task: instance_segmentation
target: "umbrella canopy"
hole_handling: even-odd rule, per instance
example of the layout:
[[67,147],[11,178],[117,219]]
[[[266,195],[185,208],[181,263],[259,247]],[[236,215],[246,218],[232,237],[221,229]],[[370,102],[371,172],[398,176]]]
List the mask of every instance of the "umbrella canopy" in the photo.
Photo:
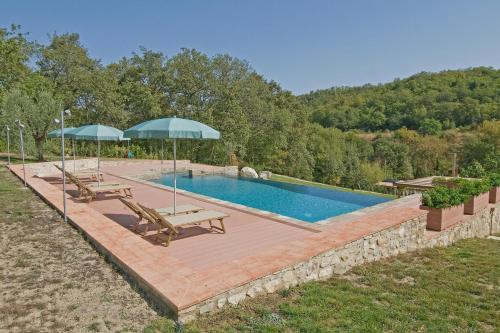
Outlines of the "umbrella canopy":
[[119,141],[126,140],[123,136],[123,131],[120,130],[113,127],[97,124],[99,125],[88,125],[82,126],[73,130],[68,133],[68,137],[77,140],[84,140],[97,141],[98,172],[98,186],[100,186],[100,141]]
[[[47,136],[49,138],[60,138],[61,136],[61,129],[57,129],[48,133]],[[74,130],[76,129],[73,127],[69,127],[64,129],[64,133],[65,137],[69,135],[73,129]]]
[[[48,133],[47,137],[50,138],[61,138],[61,129],[57,129]],[[72,133],[79,128],[69,127],[68,128],[64,128],[64,136],[70,138],[71,138]],[[76,171],[76,156],[75,141],[73,138],[73,163],[73,171]]]
[[144,139],[220,139],[220,133],[214,129],[206,125],[196,121],[187,119],[172,117],[174,118],[167,118],[152,120],[141,123],[126,130],[124,136],[126,137]]
[[68,133],[68,137],[80,140],[105,141],[118,141],[123,140],[123,131],[120,130],[113,127],[97,124],[99,125],[88,125],[82,126]]
[[174,118],[166,118],[147,121],[134,126],[124,132],[124,137],[128,138],[151,139],[173,139],[174,169],[174,216],[176,213],[176,139],[220,139],[220,132],[206,125],[196,121],[187,119],[172,117]]

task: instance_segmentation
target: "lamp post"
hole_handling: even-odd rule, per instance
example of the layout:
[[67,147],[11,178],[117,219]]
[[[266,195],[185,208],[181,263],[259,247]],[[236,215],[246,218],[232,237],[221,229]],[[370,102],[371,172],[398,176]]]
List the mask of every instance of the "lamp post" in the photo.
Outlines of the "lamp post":
[[7,139],[7,151],[8,165],[10,166],[10,134],[10,129],[8,125],[5,126],[5,127]]
[[54,119],[54,122],[58,124],[59,122],[61,125],[61,154],[62,170],[63,196],[63,214],[64,222],[67,222],[67,213],[66,204],[66,185],[65,164],[65,155],[64,150],[65,152],[64,135],[64,116],[67,115],[71,115],[70,110],[63,110],[65,111],[61,111],[61,115],[60,119]]
[[23,169],[23,176],[24,186],[27,186],[26,180],[25,165],[24,145],[23,136],[23,130],[25,127],[25,125],[21,123],[22,122],[18,119],[16,119],[15,122],[19,128],[20,134],[21,155],[22,159]]

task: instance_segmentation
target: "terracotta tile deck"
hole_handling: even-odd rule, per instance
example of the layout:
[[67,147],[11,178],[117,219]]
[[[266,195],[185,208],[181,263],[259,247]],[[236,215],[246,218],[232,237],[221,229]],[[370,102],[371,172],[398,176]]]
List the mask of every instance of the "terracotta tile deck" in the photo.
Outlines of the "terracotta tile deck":
[[[320,232],[297,227],[291,224],[280,223],[268,218],[197,199],[185,194],[178,195],[178,204],[191,203],[207,209],[219,210],[231,216],[225,222],[227,234],[211,232],[203,225],[185,228],[181,236],[171,242],[168,248],[153,241],[153,231],[144,238],[127,229],[135,220],[134,214],[112,195],[101,197],[89,204],[77,200],[72,197],[76,192],[72,185],[67,185],[68,216],[73,224],[83,231],[128,270],[130,274],[152,289],[175,311],[185,309],[206,299],[297,263],[336,247],[341,246],[370,234],[398,224],[422,214],[417,198],[412,199],[366,214],[321,226]],[[134,200],[154,208],[170,206],[173,200],[173,193],[168,190],[118,177],[140,173],[158,167],[160,163],[126,163],[116,166],[103,167],[106,181],[118,180],[133,185]],[[61,180],[54,177],[42,179],[27,174],[28,184],[56,208],[62,210]],[[22,177],[22,166],[14,165],[10,170]],[[172,164],[168,162],[163,166],[167,168]]]

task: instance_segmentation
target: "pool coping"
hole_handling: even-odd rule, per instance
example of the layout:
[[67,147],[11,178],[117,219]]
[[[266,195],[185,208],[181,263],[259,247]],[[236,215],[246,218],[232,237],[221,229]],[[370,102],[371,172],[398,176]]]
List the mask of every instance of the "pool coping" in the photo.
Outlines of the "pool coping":
[[[308,222],[268,211],[258,209],[248,206],[227,201],[177,188],[176,193],[182,195],[210,203],[216,204],[224,207],[233,209],[260,217],[263,217],[281,223],[289,225],[310,231],[316,232],[320,232],[330,225],[337,222],[344,222],[356,219],[360,217],[377,211],[395,206],[413,199],[420,194],[403,197],[391,200],[343,214],[337,215],[315,222]],[[173,187],[157,183],[140,177],[145,175],[129,176],[119,175],[108,172],[110,175],[162,189],[172,192],[175,191]]]

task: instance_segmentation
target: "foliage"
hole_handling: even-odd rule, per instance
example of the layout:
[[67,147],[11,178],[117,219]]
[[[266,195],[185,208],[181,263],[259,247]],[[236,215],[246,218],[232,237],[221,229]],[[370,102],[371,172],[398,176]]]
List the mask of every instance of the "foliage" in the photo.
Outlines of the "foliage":
[[35,46],[26,39],[26,35],[20,32],[20,26],[12,25],[9,29],[0,27],[0,101],[3,92],[9,89],[15,84],[20,81],[30,72],[28,62]]
[[[44,149],[57,154],[57,145],[45,137],[48,130],[56,128],[50,122],[62,108],[71,108],[72,116],[65,119],[68,126],[99,123],[125,129],[145,120],[175,115],[201,121],[221,131],[222,139],[215,141],[181,141],[178,147],[178,157],[204,163],[248,165],[282,174],[358,189],[375,189],[374,184],[385,177],[404,179],[434,175],[451,175],[455,164],[465,175],[478,176],[500,169],[500,92],[500,71],[484,67],[437,73],[422,73],[383,85],[323,90],[298,97],[284,90],[275,82],[266,80],[251,68],[247,62],[225,54],[210,56],[193,49],[183,49],[169,57],[160,52],[140,48],[139,52],[107,65],[91,57],[77,33],[53,34],[46,46],[30,41],[16,26],[10,29],[0,29],[0,97],[1,107],[0,127],[10,123],[17,117],[29,123],[30,133],[25,139],[27,151],[42,160]],[[136,157],[160,158],[158,142],[134,141],[130,148]],[[125,148],[103,147],[103,156],[116,157],[125,155]],[[90,143],[77,144],[78,155],[93,155],[95,147]],[[11,131],[12,147],[19,147],[18,131]],[[21,100],[26,110],[20,112]]]
[[441,128],[446,129],[462,126],[479,125],[485,120],[500,119],[500,96],[497,91],[500,84],[500,70],[486,67],[479,67],[465,70],[450,70],[437,73],[423,72],[402,80],[397,79],[389,83],[377,85],[365,85],[361,87],[337,87],[329,89],[316,91],[301,97],[305,104],[311,108],[313,121],[327,127],[336,127],[343,130],[360,129],[368,131],[377,131],[387,129],[394,130],[404,127],[415,130],[421,130],[426,134],[437,134]]
[[457,189],[443,186],[436,186],[422,194],[422,204],[427,207],[432,208],[447,208],[459,205],[465,202],[466,198],[462,192]]
[[54,118],[58,118],[61,107],[60,102],[52,95],[50,85],[45,78],[35,73],[27,75],[24,81],[15,88],[8,91],[4,96],[0,111],[2,118],[2,123],[8,123],[13,124],[15,119],[20,119],[22,123],[26,125],[25,132],[31,133],[37,152],[37,156],[39,160],[43,160],[43,145],[46,135],[53,124]]
[[500,186],[500,173],[492,173],[488,175],[488,179],[491,185],[491,186],[498,187]]
[[473,178],[478,178],[483,177],[486,175],[486,171],[484,167],[477,161],[473,161],[472,163],[462,168],[460,173],[462,177]]
[[428,135],[436,135],[440,133],[442,129],[442,123],[435,119],[424,119],[420,124],[419,131],[421,134]]
[[456,189],[467,199],[488,192],[491,188],[491,184],[488,178],[477,180],[471,180],[462,178],[458,178],[454,180],[456,185]]

